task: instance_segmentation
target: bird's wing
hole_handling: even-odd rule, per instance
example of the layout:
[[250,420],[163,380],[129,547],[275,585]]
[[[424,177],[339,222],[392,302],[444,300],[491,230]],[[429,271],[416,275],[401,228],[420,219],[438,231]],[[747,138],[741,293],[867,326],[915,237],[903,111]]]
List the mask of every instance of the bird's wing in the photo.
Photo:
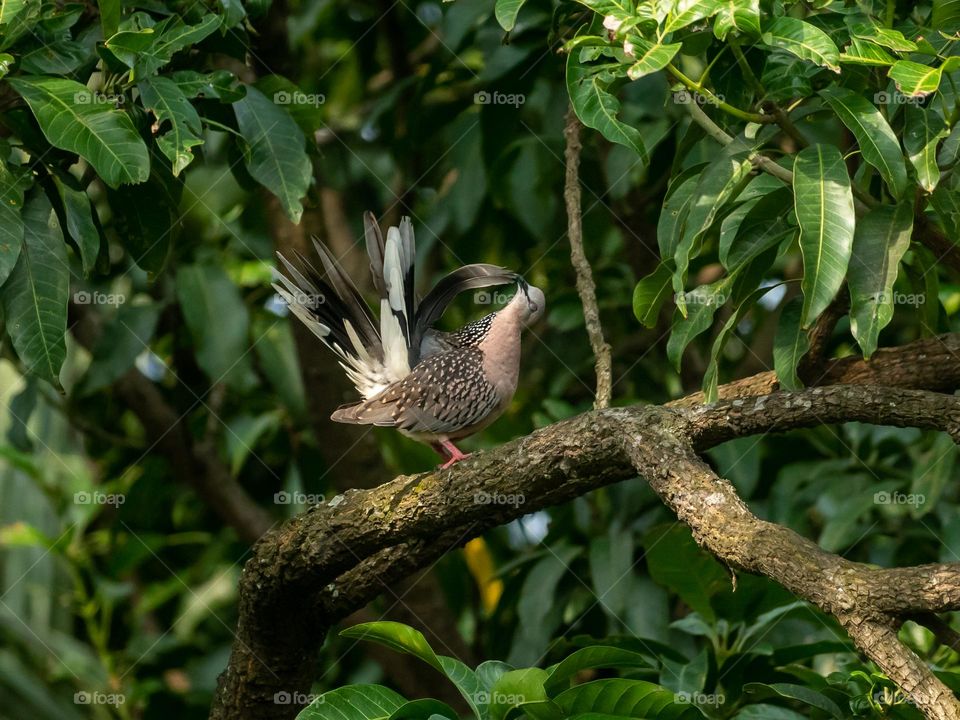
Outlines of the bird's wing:
[[333,413],[332,419],[339,422],[394,427],[414,433],[447,434],[478,424],[498,406],[499,398],[495,389],[485,376],[482,363],[482,354],[476,347],[439,353],[424,360],[405,378],[389,386],[380,394],[361,403],[343,407]]
[[414,364],[429,353],[424,351],[424,341],[428,339],[428,332],[440,318],[451,303],[458,295],[466,291],[516,282],[519,275],[502,267],[490,264],[479,263],[464,266],[443,277],[420,302],[416,315],[411,345],[416,351],[411,362]]

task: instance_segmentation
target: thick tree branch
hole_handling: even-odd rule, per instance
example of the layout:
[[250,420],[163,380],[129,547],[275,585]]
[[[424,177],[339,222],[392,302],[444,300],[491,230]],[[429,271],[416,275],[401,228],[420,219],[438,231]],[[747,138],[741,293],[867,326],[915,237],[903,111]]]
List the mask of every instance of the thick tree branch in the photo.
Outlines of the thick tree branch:
[[[479,453],[452,469],[396,479],[372,490],[349,492],[294,519],[259,542],[242,578],[240,637],[222,682],[212,717],[290,717],[295,709],[264,705],[270,694],[311,676],[304,664],[328,627],[378,591],[379,581],[427,565],[449,547],[522,515],[639,474],[692,531],[698,542],[729,566],[768,577],[840,619],[860,648],[908,691],[930,719],[960,719],[960,706],[920,659],[897,642],[892,628],[910,611],[938,612],[960,607],[960,564],[886,570],[858,564],[827,552],[788,529],[755,517],[729,482],[716,476],[696,453],[735,437],[853,419],[893,425],[954,429],[960,417],[960,397],[892,388],[835,386],[692,408],[636,407],[598,410],[557,423],[491,451]],[[281,620],[298,610],[312,610],[310,633]],[[513,494],[527,497],[525,505],[489,504],[486,498]],[[301,663],[274,656],[277,647],[289,649]],[[262,668],[266,667],[281,678],[280,683]]]
[[571,104],[568,108],[564,133],[566,145],[565,152],[566,170],[564,196],[568,221],[568,234],[571,250],[571,261],[576,272],[576,285],[583,309],[586,328],[595,358],[596,386],[595,409],[609,406],[612,394],[611,348],[604,338],[596,294],[596,288],[591,267],[585,253],[582,231],[581,202],[581,193],[579,181],[579,171],[581,148],[580,132],[581,126]]

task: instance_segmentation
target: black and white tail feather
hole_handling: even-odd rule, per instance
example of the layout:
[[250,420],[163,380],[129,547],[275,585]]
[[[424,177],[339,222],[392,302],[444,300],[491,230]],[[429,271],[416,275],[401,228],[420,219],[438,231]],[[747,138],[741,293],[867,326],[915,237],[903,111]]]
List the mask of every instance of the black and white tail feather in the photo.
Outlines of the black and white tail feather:
[[432,327],[456,297],[466,291],[517,282],[518,275],[502,267],[490,264],[466,265],[446,275],[418,303],[415,293],[415,242],[411,220],[405,216],[398,227],[389,227],[385,241],[373,214],[364,213],[365,237],[373,283],[380,299],[378,323],[356,286],[327,247],[315,238],[313,243],[324,271],[322,276],[302,255],[296,253],[299,267],[278,253],[286,274],[277,272],[277,282],[273,286],[290,308],[291,312],[340,358],[340,364],[365,401],[377,395],[392,383],[401,380],[423,359],[443,346]]

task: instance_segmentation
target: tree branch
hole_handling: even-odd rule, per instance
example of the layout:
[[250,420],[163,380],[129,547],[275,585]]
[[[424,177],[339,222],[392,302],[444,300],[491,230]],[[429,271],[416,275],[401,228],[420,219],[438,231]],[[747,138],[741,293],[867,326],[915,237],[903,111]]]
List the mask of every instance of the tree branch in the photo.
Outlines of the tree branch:
[[[939,612],[960,607],[960,563],[879,570],[826,552],[793,531],[755,517],[728,481],[718,477],[696,454],[729,438],[848,420],[953,430],[960,421],[960,398],[910,389],[834,386],[743,400],[730,399],[708,407],[635,407],[596,410],[547,427],[488,452],[479,453],[449,470],[400,477],[371,490],[351,491],[292,520],[260,541],[241,579],[241,620],[230,666],[221,678],[213,718],[287,718],[297,708],[266,703],[272,693],[292,687],[306,692],[312,654],[327,628],[379,591],[379,583],[432,562],[452,546],[520,516],[639,474],[681,520],[690,526],[698,542],[730,567],[765,575],[839,619],[860,649],[903,687],[929,719],[960,719],[960,705],[920,659],[896,640],[895,626],[910,612]],[[523,495],[523,505],[491,504],[480,500],[501,495]],[[311,617],[307,627],[288,623],[302,611]],[[277,648],[289,648],[290,653],[277,658]],[[922,366],[927,360],[913,356],[913,362]]]
[[566,143],[565,152],[566,170],[564,196],[568,221],[568,234],[571,250],[571,261],[576,272],[576,284],[583,308],[586,328],[595,358],[596,376],[596,394],[594,408],[609,407],[612,394],[611,348],[604,338],[596,295],[596,288],[591,268],[585,253],[582,234],[581,195],[579,180],[579,171],[581,148],[580,133],[581,125],[571,104],[567,112],[564,133]]

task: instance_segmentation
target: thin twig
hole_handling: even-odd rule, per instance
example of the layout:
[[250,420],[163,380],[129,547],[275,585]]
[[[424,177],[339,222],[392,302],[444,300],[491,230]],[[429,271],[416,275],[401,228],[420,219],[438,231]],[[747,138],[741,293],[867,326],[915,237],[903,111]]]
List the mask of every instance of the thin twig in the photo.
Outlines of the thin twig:
[[564,134],[566,143],[565,154],[566,168],[564,196],[568,221],[568,234],[571,250],[571,261],[577,275],[576,284],[583,308],[586,328],[595,358],[597,383],[594,407],[598,409],[609,406],[612,394],[611,348],[604,338],[596,296],[596,288],[591,268],[584,250],[582,233],[581,196],[579,181],[579,170],[581,147],[580,135],[581,125],[571,106],[568,110]]

